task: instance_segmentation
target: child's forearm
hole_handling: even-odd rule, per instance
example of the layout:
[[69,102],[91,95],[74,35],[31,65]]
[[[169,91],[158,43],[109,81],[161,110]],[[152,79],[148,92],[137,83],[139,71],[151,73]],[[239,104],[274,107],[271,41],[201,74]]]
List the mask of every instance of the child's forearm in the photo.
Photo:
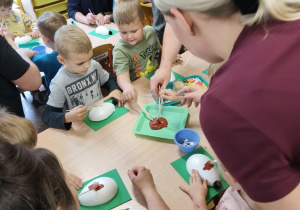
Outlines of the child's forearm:
[[203,199],[200,198],[200,199],[193,200],[193,202],[194,210],[208,210],[208,209],[205,198]]
[[117,76],[117,82],[119,86],[122,90],[124,90],[132,86],[130,79],[129,72],[124,72],[126,73],[123,73]]
[[154,189],[143,193],[145,199],[149,210],[169,210],[169,208],[164,201],[157,191],[158,190]]

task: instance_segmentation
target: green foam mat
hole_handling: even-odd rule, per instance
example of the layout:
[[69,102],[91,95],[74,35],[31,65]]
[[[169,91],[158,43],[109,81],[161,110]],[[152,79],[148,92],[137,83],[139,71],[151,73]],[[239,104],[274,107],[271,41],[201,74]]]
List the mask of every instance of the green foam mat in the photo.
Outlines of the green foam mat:
[[[83,121],[85,123],[91,128],[95,131],[96,131],[101,128],[108,124],[114,120],[120,117],[130,111],[128,109],[124,107],[118,107],[118,105],[116,105],[115,108],[115,112],[106,119],[101,121],[91,121],[88,117],[90,111],[88,111],[88,115],[87,116]],[[105,101],[112,103],[112,99]]]
[[[187,160],[191,155],[196,154],[202,154],[207,156],[212,160],[213,160],[212,156],[205,150],[201,147],[199,147],[199,148],[192,152],[185,155],[170,164],[173,166],[173,167],[188,184],[190,175],[186,169],[186,164]],[[212,187],[208,186],[208,191],[206,199],[207,203],[209,203],[213,198],[215,196],[229,187],[228,183],[225,180],[221,173],[220,174],[220,179],[221,177],[223,187],[220,189],[218,189],[218,190]],[[216,167],[219,168],[218,164]]]
[[101,35],[96,33],[94,29],[92,32],[91,32],[88,34],[104,39],[106,39],[112,36],[117,33],[118,33],[118,31],[110,29],[109,29],[112,33],[112,35]]
[[82,189],[81,189],[76,191],[79,195],[81,192],[81,190],[89,183],[93,180],[100,177],[109,177],[115,180],[117,184],[118,188],[118,191],[114,198],[106,203],[96,206],[90,206],[92,207],[84,206],[80,205],[80,209],[83,210],[108,210],[118,206],[132,199],[126,188],[117,170],[115,169],[113,169],[113,170],[91,179],[85,182],[84,183]]

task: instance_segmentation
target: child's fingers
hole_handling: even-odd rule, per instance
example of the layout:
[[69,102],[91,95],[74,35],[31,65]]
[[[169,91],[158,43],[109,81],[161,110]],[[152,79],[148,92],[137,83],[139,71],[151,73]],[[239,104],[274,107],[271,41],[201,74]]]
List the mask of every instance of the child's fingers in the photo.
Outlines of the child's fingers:
[[179,186],[180,190],[181,190],[188,195],[189,195],[189,193],[188,188],[185,187],[181,185]]
[[195,174],[194,178],[195,176],[195,181],[200,182],[201,182],[201,178],[199,173],[198,170],[195,170]]

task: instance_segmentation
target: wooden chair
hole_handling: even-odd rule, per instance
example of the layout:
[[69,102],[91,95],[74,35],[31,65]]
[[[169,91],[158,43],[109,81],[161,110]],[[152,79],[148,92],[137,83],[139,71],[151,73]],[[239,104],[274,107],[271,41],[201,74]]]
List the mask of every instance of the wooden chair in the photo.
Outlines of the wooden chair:
[[[93,59],[98,62],[99,62],[103,69],[105,69],[105,70],[116,78],[116,75],[113,70],[112,55],[113,45],[111,44],[103,44],[93,49]],[[102,92],[103,96],[104,96],[108,95],[108,91],[103,89],[102,88]]]

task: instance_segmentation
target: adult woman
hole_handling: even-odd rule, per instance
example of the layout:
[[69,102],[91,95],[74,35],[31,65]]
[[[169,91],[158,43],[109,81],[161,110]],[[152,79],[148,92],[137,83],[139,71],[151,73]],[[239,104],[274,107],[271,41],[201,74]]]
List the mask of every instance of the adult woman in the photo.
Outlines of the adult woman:
[[[11,112],[19,116],[23,117],[25,116],[23,110],[19,91],[16,86],[23,90],[28,90],[32,91],[38,89],[41,84],[41,78],[40,73],[38,69],[35,64],[34,65],[30,59],[36,53],[28,49],[17,49],[13,41],[13,38],[7,30],[2,24],[0,27],[0,87],[0,105],[5,106]],[[15,50],[11,47],[12,45],[15,49]]]
[[[227,169],[240,184],[249,196],[263,209],[282,209],[287,207],[291,209],[300,209],[296,198],[300,196],[300,150],[299,138],[300,134],[298,127],[300,123],[299,100],[300,89],[298,86],[300,79],[298,68],[300,64],[298,57],[300,50],[300,34],[298,29],[300,25],[300,18],[299,3],[292,2],[288,4],[283,0],[214,0],[193,0],[183,1],[155,0],[156,5],[165,15],[165,19],[171,26],[178,39],[195,55],[212,63],[227,61],[212,78],[209,90],[201,97],[201,109],[200,118],[201,126],[208,140],[216,153]],[[200,102],[200,95],[196,92],[186,95],[186,100]],[[278,85],[283,81],[287,81],[286,85]]]
[[113,17],[111,16],[113,5],[113,0],[96,0],[98,1],[92,0],[68,0],[67,5],[69,13],[70,18],[72,18],[77,21],[88,25],[95,24],[95,20],[97,20],[100,25],[102,25],[107,24],[111,22]]

